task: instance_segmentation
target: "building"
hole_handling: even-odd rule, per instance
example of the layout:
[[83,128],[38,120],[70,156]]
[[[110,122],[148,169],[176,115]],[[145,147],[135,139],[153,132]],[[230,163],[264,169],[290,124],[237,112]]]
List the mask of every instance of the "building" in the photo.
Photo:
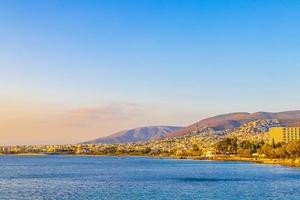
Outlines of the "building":
[[273,127],[269,129],[269,142],[272,143],[287,143],[291,141],[300,139],[300,127]]

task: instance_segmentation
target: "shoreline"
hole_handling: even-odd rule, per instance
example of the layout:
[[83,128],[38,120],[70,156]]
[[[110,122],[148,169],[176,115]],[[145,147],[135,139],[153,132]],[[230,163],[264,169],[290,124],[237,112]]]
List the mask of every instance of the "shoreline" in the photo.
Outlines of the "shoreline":
[[220,161],[235,161],[246,162],[250,162],[259,164],[276,165],[286,166],[293,167],[300,167],[300,159],[296,158],[296,159],[289,158],[289,159],[268,158],[251,158],[243,157],[234,156],[230,157],[218,157],[211,160]]
[[0,156],[49,156],[53,155],[62,156],[108,156],[123,157],[127,156],[134,157],[139,156],[153,158],[158,158],[163,159],[161,158],[172,159],[177,159],[182,160],[186,159],[195,160],[218,161],[225,161],[223,162],[229,161],[246,162],[250,162],[259,164],[278,165],[293,167],[300,167],[300,158],[294,158],[296,159],[288,158],[290,159],[268,158],[247,157],[233,156],[235,155],[227,156],[216,156],[208,158],[202,157],[204,158],[197,156],[198,157],[192,156],[183,157],[169,156],[163,156],[141,155],[126,155],[128,154],[120,155],[102,155],[80,154],[55,154],[35,153],[22,153],[18,154],[0,154]]

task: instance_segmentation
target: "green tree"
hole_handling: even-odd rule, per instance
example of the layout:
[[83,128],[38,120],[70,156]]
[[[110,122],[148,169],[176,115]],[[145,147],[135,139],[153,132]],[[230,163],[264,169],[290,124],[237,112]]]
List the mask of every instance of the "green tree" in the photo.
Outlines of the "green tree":
[[227,138],[223,139],[224,140],[217,142],[219,143],[216,143],[215,147],[218,152],[219,153],[223,153],[221,154],[228,153],[236,153],[238,145],[237,144],[237,138]]

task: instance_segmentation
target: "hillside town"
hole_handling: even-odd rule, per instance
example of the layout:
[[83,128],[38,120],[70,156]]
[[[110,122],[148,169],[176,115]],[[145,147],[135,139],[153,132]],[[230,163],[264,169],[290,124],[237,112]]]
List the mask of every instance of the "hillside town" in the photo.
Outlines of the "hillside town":
[[286,158],[300,155],[300,142],[296,139],[287,143],[275,143],[270,140],[269,129],[273,127],[277,127],[282,126],[278,120],[259,120],[247,123],[238,128],[228,129],[220,131],[216,131],[210,128],[203,128],[186,135],[178,137],[172,137],[160,140],[156,140],[145,142],[114,144],[78,144],[56,145],[35,145],[13,146],[0,146],[0,154],[39,155],[47,155],[51,154],[66,155],[111,155],[115,156],[136,155],[155,156],[181,158],[210,159],[215,157],[235,155],[235,156],[248,157]]

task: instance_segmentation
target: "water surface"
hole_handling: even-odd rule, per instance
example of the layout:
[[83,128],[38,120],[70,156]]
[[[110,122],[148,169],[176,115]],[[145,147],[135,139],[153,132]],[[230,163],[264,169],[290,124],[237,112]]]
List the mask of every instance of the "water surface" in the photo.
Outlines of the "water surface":
[[251,199],[295,199],[300,200],[300,169],[289,167],[239,162],[224,162],[181,160],[163,159],[139,157],[126,157],[122,159],[115,157],[85,156],[0,156],[0,199],[78,199],[103,199],[107,200],[138,199],[234,199],[240,199],[244,200]]

